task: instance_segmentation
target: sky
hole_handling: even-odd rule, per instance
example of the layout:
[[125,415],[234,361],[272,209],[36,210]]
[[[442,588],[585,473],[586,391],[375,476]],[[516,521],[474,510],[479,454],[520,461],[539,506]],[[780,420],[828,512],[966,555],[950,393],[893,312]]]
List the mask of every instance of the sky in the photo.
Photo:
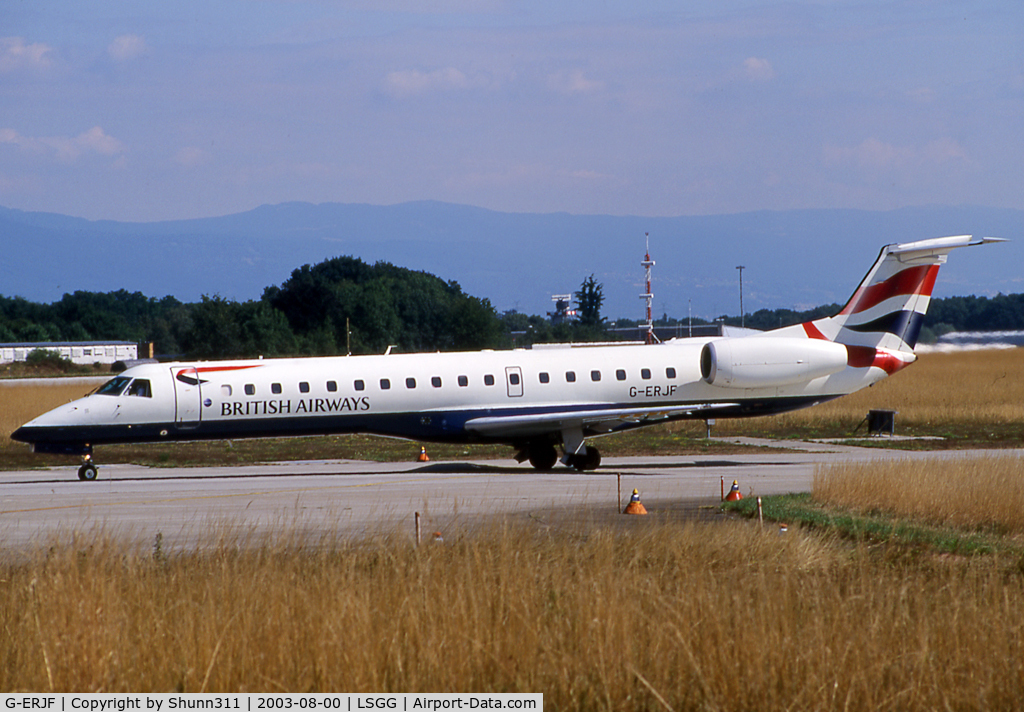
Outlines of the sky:
[[429,199],[515,212],[669,216],[812,208],[884,210],[919,205],[970,205],[1024,209],[1024,5],[1017,0],[988,2],[902,1],[586,0],[250,0],[146,2],[135,0],[5,0],[0,10],[0,206],[96,219],[151,221],[223,215],[290,201],[390,204]]

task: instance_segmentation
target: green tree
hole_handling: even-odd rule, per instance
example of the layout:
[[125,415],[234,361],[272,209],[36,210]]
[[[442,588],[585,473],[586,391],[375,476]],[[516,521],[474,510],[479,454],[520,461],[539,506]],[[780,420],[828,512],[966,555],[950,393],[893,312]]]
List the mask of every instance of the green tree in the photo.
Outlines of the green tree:
[[504,344],[504,333],[496,313],[489,302],[465,295],[457,283],[444,281],[433,275],[401,268],[382,261],[370,266],[353,257],[337,257],[312,266],[306,265],[294,271],[289,279],[280,286],[265,289],[264,301],[283,313],[294,331],[308,348],[321,348],[332,340],[343,350],[346,339],[346,323],[351,330],[353,352],[380,352],[392,344],[405,351],[450,350],[495,347]]
[[210,297],[205,295],[192,311],[191,327],[186,338],[186,351],[191,357],[210,358],[228,358],[293,355],[298,351],[297,342],[284,316],[265,303],[251,301],[239,303],[216,296]]
[[580,290],[573,295],[577,301],[579,322],[582,326],[603,328],[606,319],[600,313],[604,300],[603,285],[596,283],[593,273],[582,282]]
[[583,281],[580,288],[574,295],[577,304],[578,316],[578,321],[559,325],[553,328],[553,336],[558,340],[585,341],[595,341],[607,339],[607,319],[601,316],[601,308],[604,302],[603,285],[596,282],[592,274]]

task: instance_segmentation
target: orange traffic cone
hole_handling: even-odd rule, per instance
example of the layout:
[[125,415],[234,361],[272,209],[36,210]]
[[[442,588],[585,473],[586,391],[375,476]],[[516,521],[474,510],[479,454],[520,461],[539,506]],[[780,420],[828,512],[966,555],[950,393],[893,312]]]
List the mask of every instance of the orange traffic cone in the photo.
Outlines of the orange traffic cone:
[[648,512],[640,500],[640,496],[638,490],[634,489],[629,503],[623,513],[625,514],[646,515]]
[[426,462],[430,460],[427,454],[424,446],[421,446],[421,452],[418,458],[418,462]]
[[739,488],[738,481],[734,480],[732,484],[731,488],[729,492],[724,499],[727,501],[737,501],[743,499],[742,495]]

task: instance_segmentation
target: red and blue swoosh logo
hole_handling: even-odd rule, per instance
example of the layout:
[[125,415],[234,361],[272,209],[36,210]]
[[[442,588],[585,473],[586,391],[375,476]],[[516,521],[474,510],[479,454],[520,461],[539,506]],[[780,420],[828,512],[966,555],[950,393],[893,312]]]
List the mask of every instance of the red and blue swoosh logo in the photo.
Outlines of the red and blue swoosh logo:
[[177,370],[175,374],[175,379],[188,385],[197,386],[203,383],[207,383],[209,379],[202,378],[202,374],[217,372],[236,371],[240,371],[255,368],[259,368],[262,364],[251,364],[253,365],[235,366],[220,366],[190,367]]

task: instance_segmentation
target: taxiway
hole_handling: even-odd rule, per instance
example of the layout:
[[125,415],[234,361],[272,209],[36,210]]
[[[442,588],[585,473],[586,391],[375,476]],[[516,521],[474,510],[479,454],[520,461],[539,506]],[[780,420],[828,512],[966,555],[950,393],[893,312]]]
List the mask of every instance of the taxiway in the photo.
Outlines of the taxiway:
[[[503,516],[547,526],[568,522],[629,519],[618,514],[635,487],[654,518],[715,518],[722,485],[738,480],[744,496],[810,491],[815,468],[819,463],[929,457],[970,457],[1011,453],[1024,461],[1024,450],[913,452],[823,444],[786,443],[796,450],[775,447],[741,455],[611,458],[596,472],[580,473],[562,468],[545,474],[509,461],[378,463],[359,461],[298,461],[234,467],[152,468],[129,465],[101,465],[100,480],[79,482],[74,466],[38,470],[0,472],[0,551],[21,551],[79,535],[105,534],[149,546],[157,539],[169,546],[201,546],[218,542],[243,543],[256,537],[285,533],[310,537],[414,536],[414,513],[420,512],[425,537],[463,532]],[[620,482],[622,502],[617,500]]]

